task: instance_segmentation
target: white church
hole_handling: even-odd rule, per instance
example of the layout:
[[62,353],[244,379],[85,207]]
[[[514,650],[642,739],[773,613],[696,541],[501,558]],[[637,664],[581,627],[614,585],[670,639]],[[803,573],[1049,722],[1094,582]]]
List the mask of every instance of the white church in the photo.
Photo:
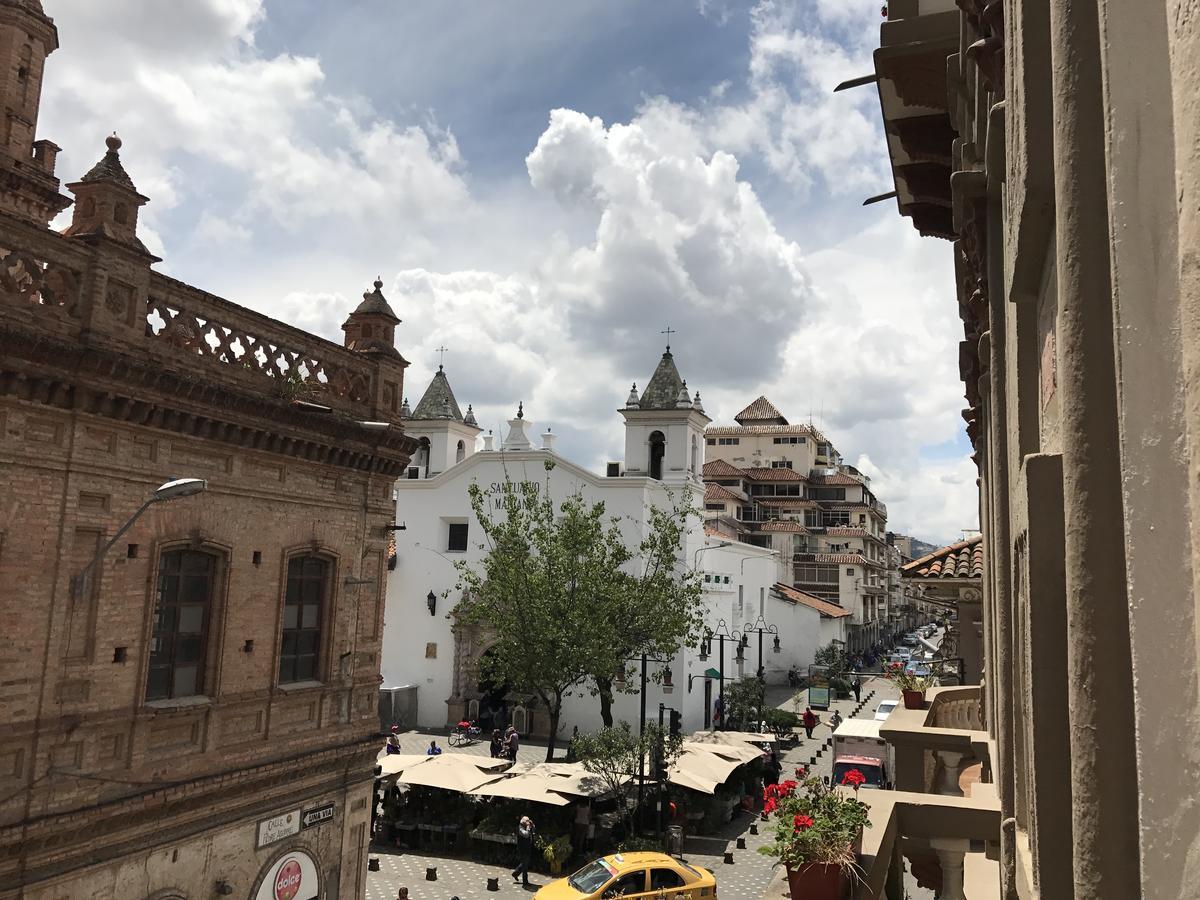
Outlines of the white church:
[[[639,397],[635,386],[621,410],[626,436],[624,463],[609,463],[606,474],[596,474],[556,454],[549,427],[534,441],[531,423],[520,407],[498,447],[491,432],[483,436],[469,405],[464,416],[441,365],[415,409],[403,408],[406,433],[421,443],[405,478],[396,482],[397,520],[407,526],[396,534],[396,549],[387,587],[382,664],[383,688],[416,687],[416,727],[441,728],[465,718],[490,726],[512,723],[522,734],[545,738],[549,718],[533,698],[479,680],[475,664],[488,650],[488,637],[476,627],[458,624],[453,608],[461,599],[455,562],[479,560],[479,528],[470,505],[468,486],[528,481],[547,486],[556,502],[578,490],[589,502],[603,501],[609,514],[621,517],[629,544],[639,543],[650,506],[665,506],[687,486],[698,507],[703,501],[704,428],[709,422],[698,393],[691,396],[668,347]],[[797,600],[777,552],[708,535],[697,517],[684,547],[683,562],[703,573],[708,626],[715,632],[747,632],[748,641],[738,661],[735,641],[725,640],[723,673],[727,680],[758,671],[760,662],[769,683],[786,683],[788,668],[808,666],[818,646],[843,635],[844,624]],[[685,731],[710,727],[720,686],[719,641],[713,640],[711,654],[702,659],[696,648],[680,648],[671,661],[649,663],[661,680],[647,682],[646,706],[650,720],[657,719],[659,704],[681,711]],[[600,700],[582,687],[563,704],[559,738],[600,728]],[[637,724],[640,697],[618,692],[613,702],[613,718]],[[632,688],[639,688],[640,666],[630,662]],[[556,464],[547,474],[545,461]]]

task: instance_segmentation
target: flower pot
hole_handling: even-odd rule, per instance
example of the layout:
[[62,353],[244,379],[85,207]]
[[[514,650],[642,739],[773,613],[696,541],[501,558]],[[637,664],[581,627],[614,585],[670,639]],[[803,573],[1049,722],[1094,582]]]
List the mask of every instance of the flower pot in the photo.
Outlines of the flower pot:
[[902,692],[904,709],[923,709],[925,701],[925,692],[922,690],[903,690]]
[[796,868],[786,867],[791,900],[841,900],[842,892],[842,867],[833,864],[815,863],[806,863]]

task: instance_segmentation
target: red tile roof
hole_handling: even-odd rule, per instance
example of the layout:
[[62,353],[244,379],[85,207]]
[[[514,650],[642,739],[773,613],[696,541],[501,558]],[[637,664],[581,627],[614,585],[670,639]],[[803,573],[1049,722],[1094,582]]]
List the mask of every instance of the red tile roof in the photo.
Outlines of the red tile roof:
[[735,416],[735,421],[742,425],[757,422],[763,424],[773,424],[785,426],[789,424],[787,420],[777,408],[764,396],[760,396]]
[[743,470],[730,464],[724,460],[716,459],[704,463],[702,470],[702,474],[704,478],[741,478],[745,477]]
[[818,475],[814,474],[809,476],[810,482],[817,485],[832,485],[863,486],[864,482],[852,476],[842,473],[828,475]]
[[843,618],[851,615],[852,613],[839,605],[822,599],[796,588],[788,586],[782,583],[775,583],[774,590],[785,599],[804,605],[820,612],[822,616],[829,618]]
[[978,535],[951,545],[940,548],[932,553],[901,567],[901,572],[904,577],[931,578],[964,578],[981,579],[983,568],[983,535]]
[[870,564],[868,560],[860,554],[854,553],[805,553],[802,558],[807,562],[844,564],[851,565],[866,565]]
[[754,502],[764,507],[782,509],[793,509],[814,508],[819,504],[815,501],[799,497],[755,497]]
[[745,477],[755,481],[806,481],[805,476],[791,469],[785,468],[754,467],[743,470]]
[[705,435],[735,436],[759,434],[800,435],[808,435],[819,441],[824,440],[823,436],[811,426],[805,425],[757,425],[753,424],[745,426],[711,426],[705,429]]
[[809,530],[800,523],[788,520],[776,520],[762,523],[759,530],[764,532],[809,534]]
[[829,536],[840,537],[860,537],[865,538],[874,536],[864,528],[854,527],[832,526],[825,528],[824,533]]
[[735,492],[721,485],[710,483],[705,485],[705,492],[704,499],[706,503],[710,502],[731,501],[741,503],[746,502],[747,498],[743,494]]

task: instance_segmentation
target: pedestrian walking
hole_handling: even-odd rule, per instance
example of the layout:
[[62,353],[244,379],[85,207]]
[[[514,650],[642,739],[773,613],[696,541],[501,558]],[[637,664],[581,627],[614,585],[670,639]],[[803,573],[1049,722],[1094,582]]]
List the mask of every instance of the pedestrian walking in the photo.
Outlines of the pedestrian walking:
[[388,735],[385,747],[386,754],[391,755],[400,754],[401,750],[398,735],[394,733]]
[[512,874],[514,882],[520,882],[526,887],[530,886],[529,877],[529,868],[534,844],[535,828],[531,819],[527,816],[523,816],[519,822],[516,835],[518,859],[517,865]]
[[782,765],[776,752],[772,749],[766,762],[766,770],[764,776],[764,785],[773,785],[778,784],[779,778],[782,771]]
[[805,730],[807,739],[811,739],[813,735],[813,730],[818,723],[817,717],[810,708],[806,706],[805,711],[802,717],[802,723]]
[[514,726],[510,725],[507,729],[504,743],[505,751],[504,755],[511,763],[516,764],[519,747],[519,737]]
[[851,681],[851,687],[855,697],[856,703],[861,703],[862,680],[856,672]]
[[832,715],[829,724],[831,731],[836,731],[842,722],[843,720],[839,712],[835,710]]
[[437,744],[436,740],[432,740],[429,747],[426,752],[426,756],[432,756],[441,755],[443,751]]
[[503,755],[504,749],[504,743],[499,729],[493,729],[490,744],[490,754],[491,758],[499,758]]

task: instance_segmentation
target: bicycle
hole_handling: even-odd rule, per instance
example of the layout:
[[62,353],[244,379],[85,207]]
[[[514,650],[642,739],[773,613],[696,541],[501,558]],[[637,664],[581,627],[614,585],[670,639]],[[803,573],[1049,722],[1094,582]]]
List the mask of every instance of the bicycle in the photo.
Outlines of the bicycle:
[[453,747],[458,747],[470,745],[481,739],[482,729],[473,722],[464,720],[459,722],[450,732],[448,736],[448,744]]

